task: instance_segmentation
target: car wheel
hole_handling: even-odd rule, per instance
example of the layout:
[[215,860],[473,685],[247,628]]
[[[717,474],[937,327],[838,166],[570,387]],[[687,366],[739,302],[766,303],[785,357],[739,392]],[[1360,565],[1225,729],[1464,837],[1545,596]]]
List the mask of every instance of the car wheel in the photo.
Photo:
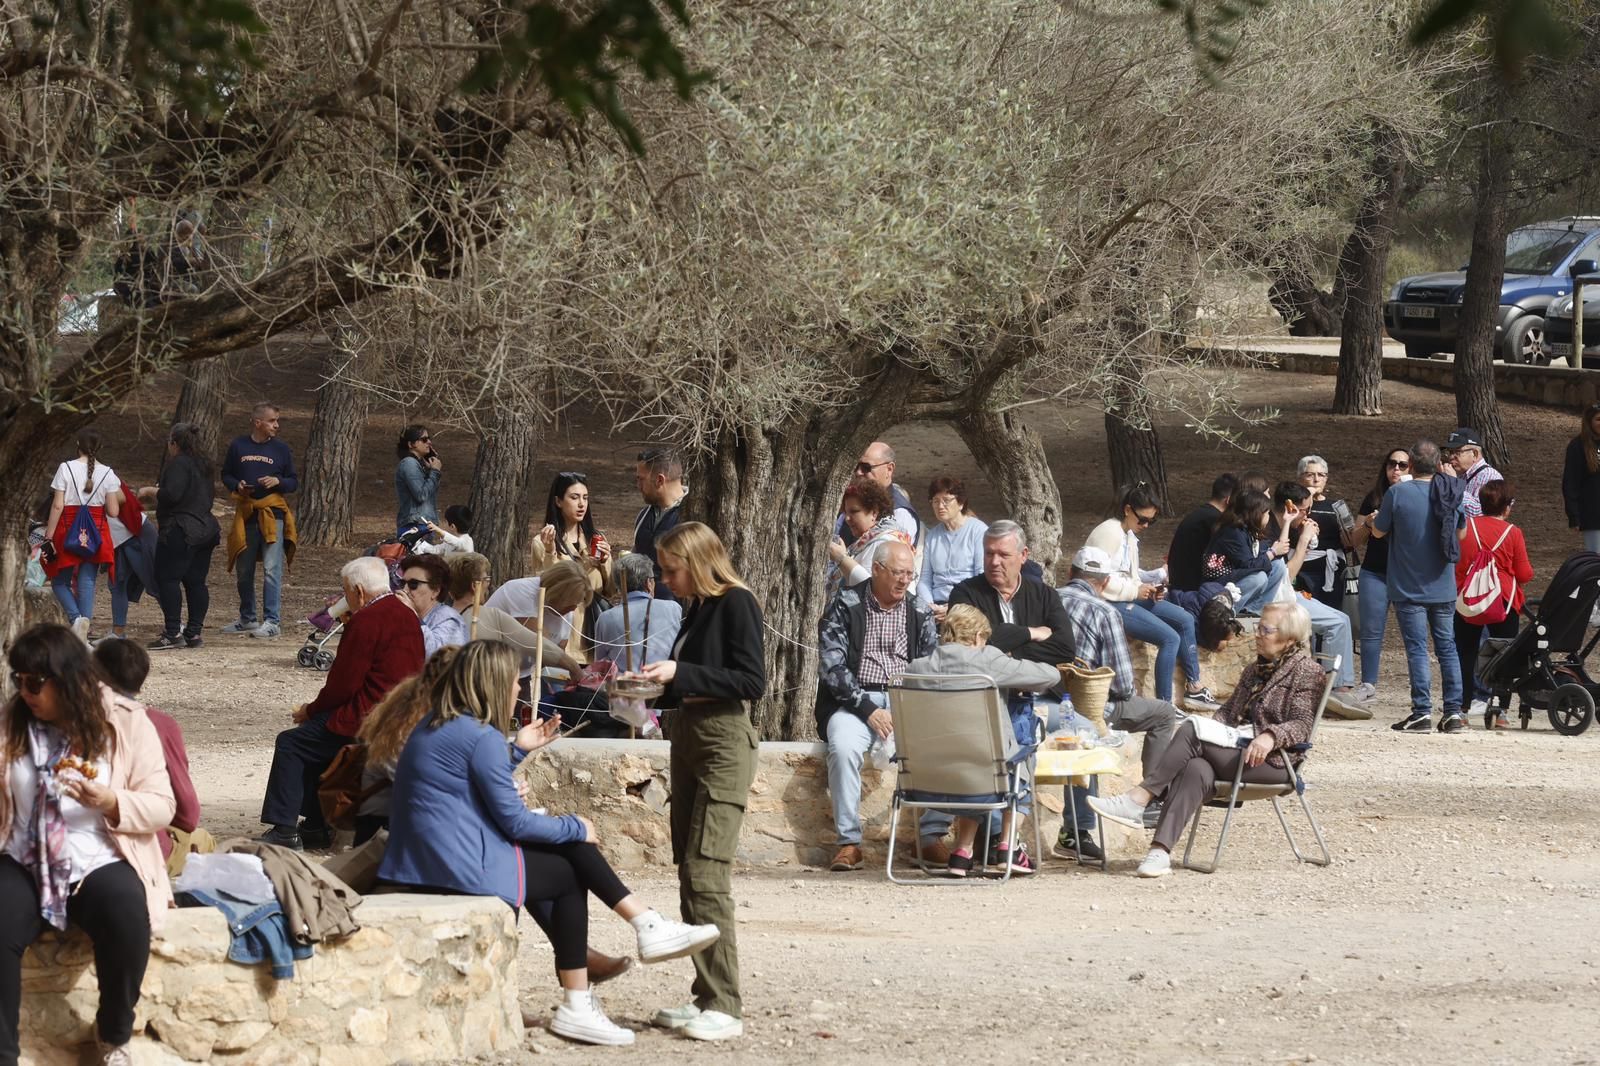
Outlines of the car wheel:
[[1412,359],[1431,359],[1433,355],[1433,348],[1426,343],[1404,343],[1406,357]]
[[1509,364],[1520,364],[1543,365],[1549,362],[1544,346],[1544,319],[1537,315],[1527,315],[1513,321],[1506,331],[1502,349],[1502,359]]

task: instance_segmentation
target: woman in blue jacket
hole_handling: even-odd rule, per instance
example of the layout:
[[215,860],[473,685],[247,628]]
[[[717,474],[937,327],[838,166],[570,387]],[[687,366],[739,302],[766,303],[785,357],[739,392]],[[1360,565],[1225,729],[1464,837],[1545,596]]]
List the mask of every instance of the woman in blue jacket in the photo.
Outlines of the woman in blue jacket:
[[396,444],[397,464],[395,478],[397,501],[396,532],[404,532],[408,527],[425,526],[439,521],[437,498],[442,462],[431,444],[431,435],[427,427],[421,424],[409,424],[402,432]]
[[1287,554],[1286,543],[1267,540],[1267,529],[1272,515],[1270,498],[1263,493],[1247,492],[1235,496],[1222,517],[1204,556],[1202,570],[1205,580],[1233,583],[1241,592],[1235,609],[1239,614],[1259,615],[1264,604],[1272,599],[1282,581],[1287,575],[1287,567],[1280,556]]
[[550,939],[564,999],[549,1027],[558,1035],[589,1044],[632,1045],[635,1033],[610,1022],[590,993],[587,969],[588,892],[635,926],[640,960],[649,964],[692,954],[712,944],[720,933],[714,925],[694,926],[668,919],[647,907],[624,886],[594,844],[595,827],[583,816],[535,814],[527,809],[512,781],[512,765],[555,738],[560,721],[551,719],[520,729],[508,750],[505,731],[515,705],[520,656],[508,643],[478,640],[464,646],[430,692],[431,711],[409,738],[396,766],[390,820],[390,838],[378,875],[388,883],[470,895],[497,895],[517,910],[525,905]]

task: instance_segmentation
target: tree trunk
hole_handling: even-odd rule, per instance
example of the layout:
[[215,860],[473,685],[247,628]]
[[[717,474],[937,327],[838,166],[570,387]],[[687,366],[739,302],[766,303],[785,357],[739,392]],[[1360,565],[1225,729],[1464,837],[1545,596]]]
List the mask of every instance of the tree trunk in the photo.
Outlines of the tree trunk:
[[1361,201],[1352,230],[1340,255],[1339,272],[1345,299],[1340,335],[1341,343],[1333,407],[1334,414],[1381,415],[1382,350],[1383,346],[1382,304],[1384,275],[1393,237],[1393,227],[1405,179],[1406,164],[1401,137],[1393,127],[1381,123],[1374,129],[1368,188]]
[[[232,366],[232,358],[220,357],[188,364],[183,371],[183,384],[173,416],[173,422],[188,422],[196,426],[198,451],[212,462],[214,468],[219,468],[223,457],[223,425]],[[157,469],[163,468],[166,457],[166,439],[163,434],[161,441],[161,458]]]
[[530,527],[538,501],[533,480],[539,431],[539,415],[525,407],[497,406],[479,447],[473,472],[469,506],[473,513],[472,534],[476,551],[489,559],[492,580],[496,583],[527,574],[529,563]]
[[1509,219],[1509,196],[1513,143],[1508,121],[1512,113],[1512,89],[1496,83],[1480,142],[1472,244],[1460,315],[1454,373],[1457,402],[1457,424],[1477,429],[1484,441],[1486,458],[1499,470],[1509,469],[1510,456],[1500,419],[1494,385],[1495,325],[1500,305]]
[[1318,337],[1337,336],[1340,326],[1340,309],[1337,302],[1337,294],[1322,293],[1309,273],[1297,267],[1282,270],[1274,278],[1267,293],[1269,303],[1288,325],[1291,337]]
[[1050,576],[1062,552],[1062,502],[1041,438],[1016,413],[985,410],[959,419],[953,424],[988,481],[999,493],[1007,515],[1023,526],[1030,546],[1030,557],[1039,562]]
[[1115,375],[1107,397],[1104,423],[1107,439],[1109,469],[1113,490],[1141,482],[1147,483],[1155,495],[1162,513],[1170,514],[1165,464],[1147,393],[1139,371],[1140,361],[1118,358],[1112,371]]
[[322,546],[348,545],[353,538],[357,479],[368,409],[368,396],[357,380],[356,356],[340,350],[330,358],[327,373],[319,389],[306,450],[299,499],[298,528],[301,543]]

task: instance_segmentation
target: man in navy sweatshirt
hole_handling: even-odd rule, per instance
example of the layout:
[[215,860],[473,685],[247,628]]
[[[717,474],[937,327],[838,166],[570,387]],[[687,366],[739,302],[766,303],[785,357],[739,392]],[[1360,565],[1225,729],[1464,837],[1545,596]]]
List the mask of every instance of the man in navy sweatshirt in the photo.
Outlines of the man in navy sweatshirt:
[[[299,488],[290,448],[279,438],[280,410],[270,403],[258,403],[252,411],[252,431],[231,441],[221,472],[222,482],[234,494],[236,508],[251,513],[243,524],[244,541],[234,560],[240,604],[239,617],[221,630],[227,634],[245,634],[264,639],[280,635],[280,589],[284,572],[287,521],[292,540],[292,517],[284,496]],[[258,559],[264,562],[261,623],[256,623],[255,572]],[[272,501],[264,509],[256,501]]]

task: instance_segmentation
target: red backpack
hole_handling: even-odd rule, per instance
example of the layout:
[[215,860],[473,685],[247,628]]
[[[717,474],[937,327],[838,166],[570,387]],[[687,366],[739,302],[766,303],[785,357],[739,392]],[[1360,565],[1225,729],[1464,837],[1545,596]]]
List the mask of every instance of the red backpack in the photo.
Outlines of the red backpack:
[[1464,618],[1472,619],[1475,624],[1490,625],[1504,621],[1508,617],[1510,605],[1516,594],[1516,582],[1512,578],[1509,589],[1505,587],[1494,553],[1502,546],[1511,529],[1509,523],[1492,548],[1484,545],[1478,532],[1477,519],[1469,520],[1468,527],[1476,546],[1476,551],[1460,584],[1456,605],[1457,612]]

